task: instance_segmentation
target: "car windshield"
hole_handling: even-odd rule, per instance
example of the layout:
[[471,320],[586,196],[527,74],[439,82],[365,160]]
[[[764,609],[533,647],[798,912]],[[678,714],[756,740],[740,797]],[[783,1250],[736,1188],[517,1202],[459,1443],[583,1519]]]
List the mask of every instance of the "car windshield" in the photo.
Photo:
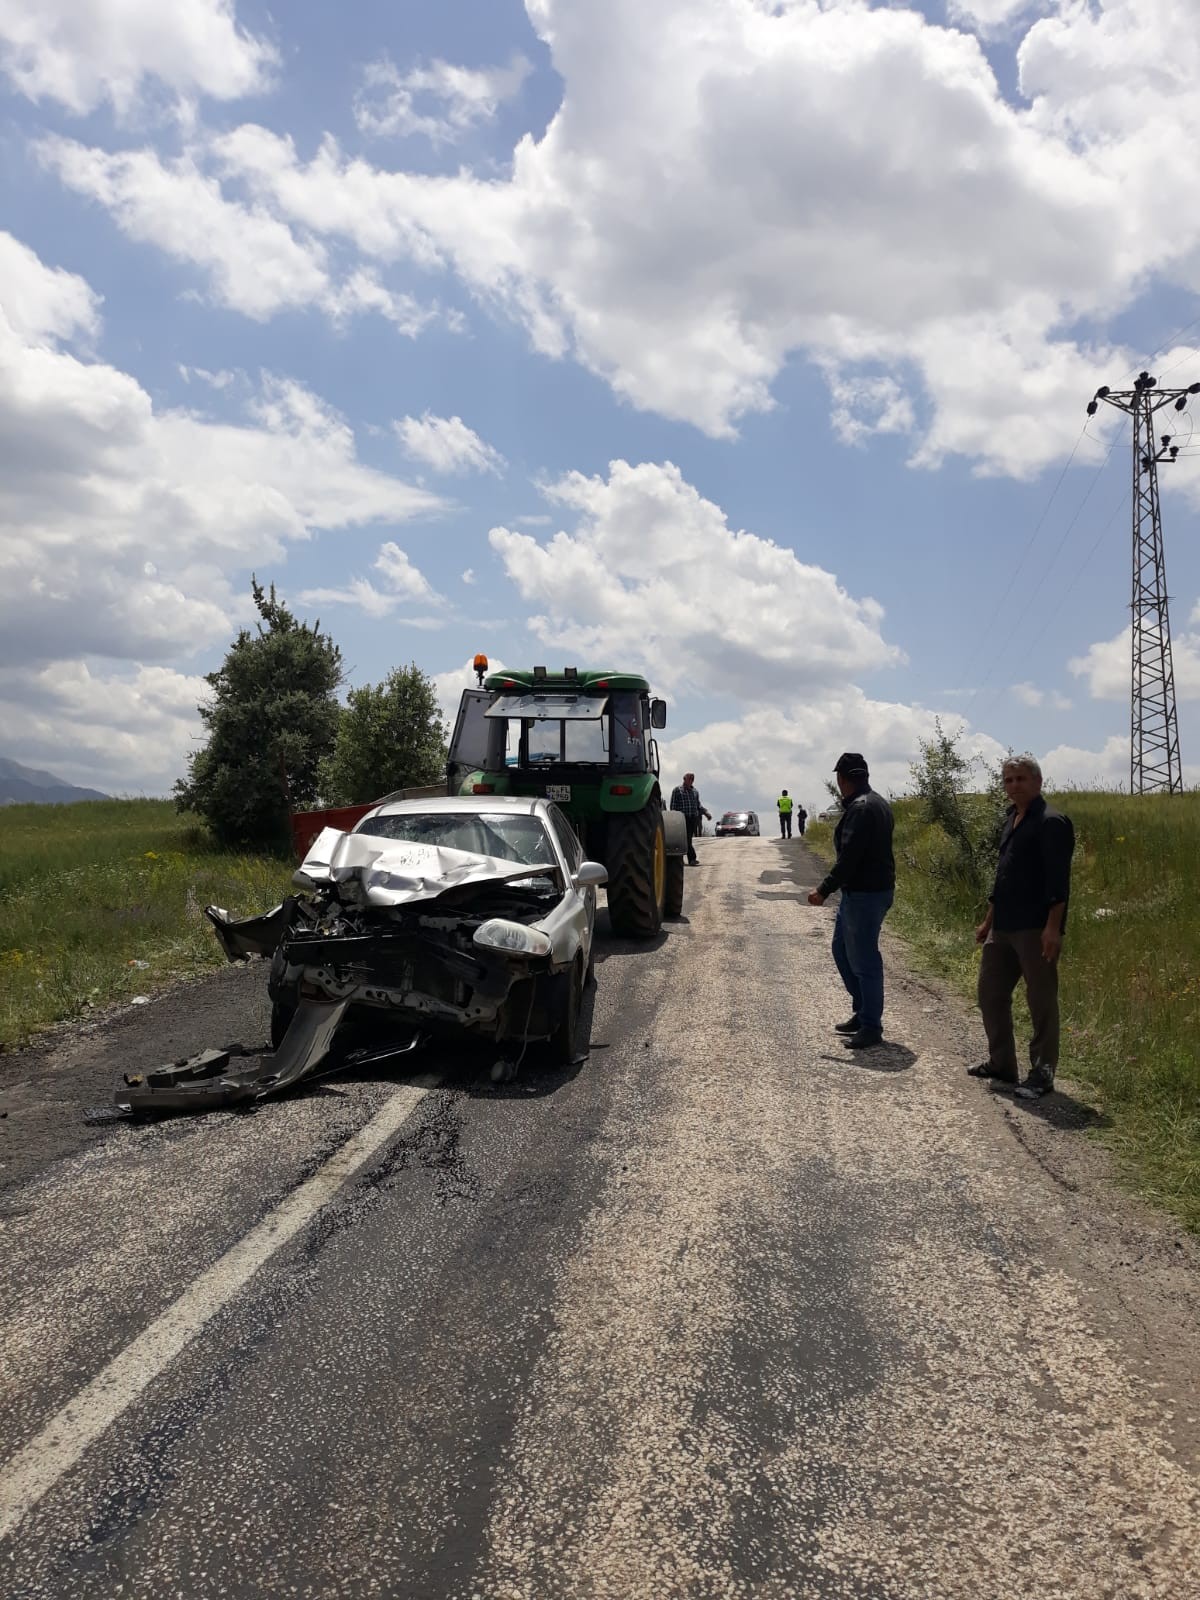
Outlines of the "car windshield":
[[722,819],[723,822],[744,822],[749,820],[749,814],[745,812],[726,812]]
[[511,861],[533,867],[557,868],[557,861],[546,829],[539,816],[443,811],[427,813],[384,813],[363,819],[353,831],[357,833],[395,840],[433,845]]

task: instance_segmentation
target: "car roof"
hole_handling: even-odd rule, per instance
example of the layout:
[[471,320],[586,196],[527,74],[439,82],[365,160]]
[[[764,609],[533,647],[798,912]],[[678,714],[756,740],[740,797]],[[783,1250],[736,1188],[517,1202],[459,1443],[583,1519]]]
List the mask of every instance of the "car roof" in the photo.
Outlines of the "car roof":
[[493,814],[505,812],[515,815],[534,815],[543,816],[549,803],[541,797],[501,795],[472,795],[468,796],[437,796],[428,798],[385,802],[369,811],[368,816],[441,813],[466,815]]

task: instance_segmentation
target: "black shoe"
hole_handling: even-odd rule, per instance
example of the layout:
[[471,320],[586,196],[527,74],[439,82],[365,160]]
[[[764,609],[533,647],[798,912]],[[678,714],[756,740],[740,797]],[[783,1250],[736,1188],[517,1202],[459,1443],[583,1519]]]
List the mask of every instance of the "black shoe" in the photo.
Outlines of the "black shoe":
[[1054,1070],[1039,1066],[1033,1068],[1023,1083],[1013,1091],[1022,1099],[1039,1099],[1054,1091]]
[[847,1035],[857,1033],[860,1029],[861,1025],[860,1020],[856,1014],[845,1021],[841,1023],[834,1025],[834,1031],[840,1034]]
[[1006,1072],[993,1067],[989,1060],[967,1069],[967,1074],[973,1078],[990,1079],[997,1085],[1016,1086],[1020,1080],[1016,1072]]
[[846,1037],[843,1041],[848,1048],[856,1050],[869,1048],[880,1045],[883,1041],[882,1029],[859,1028],[853,1035]]

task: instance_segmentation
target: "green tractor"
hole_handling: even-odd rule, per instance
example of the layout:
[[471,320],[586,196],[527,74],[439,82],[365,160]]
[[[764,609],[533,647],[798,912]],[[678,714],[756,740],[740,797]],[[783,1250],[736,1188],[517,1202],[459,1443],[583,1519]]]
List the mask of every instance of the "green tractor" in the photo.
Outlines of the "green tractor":
[[607,896],[612,932],[622,937],[653,938],[665,918],[682,914],[687,830],[682,815],[665,808],[659,782],[659,756],[652,730],[666,726],[666,703],[651,696],[646,678],[632,674],[566,668],[555,674],[543,667],[486,676],[486,657],[475,660],[479,687],[464,689],[448,753],[448,790],[452,794],[540,796],[554,801],[570,820],[588,858],[603,863],[608,871]]

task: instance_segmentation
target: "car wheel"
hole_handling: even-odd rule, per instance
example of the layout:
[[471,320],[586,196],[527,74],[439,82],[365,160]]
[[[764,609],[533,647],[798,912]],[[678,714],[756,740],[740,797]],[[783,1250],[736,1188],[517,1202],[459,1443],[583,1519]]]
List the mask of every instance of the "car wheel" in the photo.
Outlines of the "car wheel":
[[574,1061],[584,986],[583,963],[580,957],[573,963],[566,985],[558,1020],[548,1041],[547,1052],[551,1063],[558,1066],[566,1066]]

